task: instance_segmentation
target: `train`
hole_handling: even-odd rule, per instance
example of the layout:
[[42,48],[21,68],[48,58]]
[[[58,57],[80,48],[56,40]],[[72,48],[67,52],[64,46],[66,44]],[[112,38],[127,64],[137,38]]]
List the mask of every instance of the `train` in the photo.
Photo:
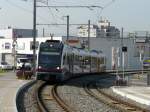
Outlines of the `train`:
[[103,53],[99,51],[93,50],[90,51],[79,48],[73,47],[58,40],[47,40],[44,42],[40,43],[38,50],[37,60],[36,78],[37,80],[52,81],[63,81],[69,78],[74,77],[80,75],[86,74],[97,73],[105,72],[106,68],[106,57]]

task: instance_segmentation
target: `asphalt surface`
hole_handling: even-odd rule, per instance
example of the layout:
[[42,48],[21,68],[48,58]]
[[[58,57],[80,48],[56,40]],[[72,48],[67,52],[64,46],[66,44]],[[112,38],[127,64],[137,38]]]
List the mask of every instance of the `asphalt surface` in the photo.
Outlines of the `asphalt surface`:
[[17,92],[21,86],[28,82],[28,80],[21,80],[17,79],[16,74],[15,72],[11,71],[10,72],[2,73],[0,73],[0,112],[17,112],[16,105],[16,96]]

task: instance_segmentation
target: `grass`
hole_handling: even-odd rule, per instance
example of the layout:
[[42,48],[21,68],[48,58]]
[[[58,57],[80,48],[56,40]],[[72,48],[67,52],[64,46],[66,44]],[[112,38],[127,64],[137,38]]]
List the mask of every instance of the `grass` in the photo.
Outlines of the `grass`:
[[5,70],[0,69],[0,76],[3,75],[1,73],[5,73],[7,71]]

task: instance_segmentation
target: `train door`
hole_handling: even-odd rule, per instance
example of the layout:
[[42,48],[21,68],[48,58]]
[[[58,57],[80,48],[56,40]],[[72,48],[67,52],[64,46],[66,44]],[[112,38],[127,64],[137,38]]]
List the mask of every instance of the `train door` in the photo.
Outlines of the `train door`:
[[92,71],[92,58],[93,57],[89,56],[89,60],[90,64],[89,62],[90,68],[90,74]]
[[80,68],[79,67],[79,56],[78,55],[74,55],[74,60],[73,73],[79,73]]
[[97,72],[100,72],[100,58],[98,56],[97,61]]
[[89,56],[84,56],[84,71],[85,73],[89,73],[90,71],[90,61]]
[[86,57],[82,56],[82,66],[81,64],[82,68],[82,73],[86,72],[85,71],[85,58]]
[[71,69],[70,58],[70,54],[68,52],[67,56],[67,60],[68,70],[70,74]]
[[91,65],[91,66],[92,70],[91,68],[92,72],[97,72],[97,57],[92,57],[91,62],[92,60]]
[[63,56],[63,61],[62,59],[63,63],[62,65],[63,65],[64,72],[67,72],[68,71],[67,60],[67,53],[64,53]]
[[70,73],[73,74],[74,62],[74,54],[72,54],[74,53],[70,54]]
[[93,69],[94,65],[93,67],[94,60],[92,56],[91,58],[91,72],[93,72]]
[[79,56],[79,61],[78,59],[79,65],[79,73],[82,73],[83,71],[83,61],[82,56]]

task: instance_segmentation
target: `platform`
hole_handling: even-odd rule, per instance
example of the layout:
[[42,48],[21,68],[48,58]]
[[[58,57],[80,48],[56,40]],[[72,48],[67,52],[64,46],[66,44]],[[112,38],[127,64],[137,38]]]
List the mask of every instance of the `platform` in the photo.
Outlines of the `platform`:
[[0,112],[17,112],[16,105],[16,96],[17,92],[21,86],[30,81],[28,80],[18,80],[16,77],[16,76],[15,72],[8,72],[6,73],[0,73]]
[[146,104],[144,105],[150,106],[150,87],[142,86],[130,86],[132,87],[124,86],[120,87],[122,86],[115,86],[113,87],[112,88],[113,92],[115,92],[115,93],[127,98],[128,98],[141,104]]

